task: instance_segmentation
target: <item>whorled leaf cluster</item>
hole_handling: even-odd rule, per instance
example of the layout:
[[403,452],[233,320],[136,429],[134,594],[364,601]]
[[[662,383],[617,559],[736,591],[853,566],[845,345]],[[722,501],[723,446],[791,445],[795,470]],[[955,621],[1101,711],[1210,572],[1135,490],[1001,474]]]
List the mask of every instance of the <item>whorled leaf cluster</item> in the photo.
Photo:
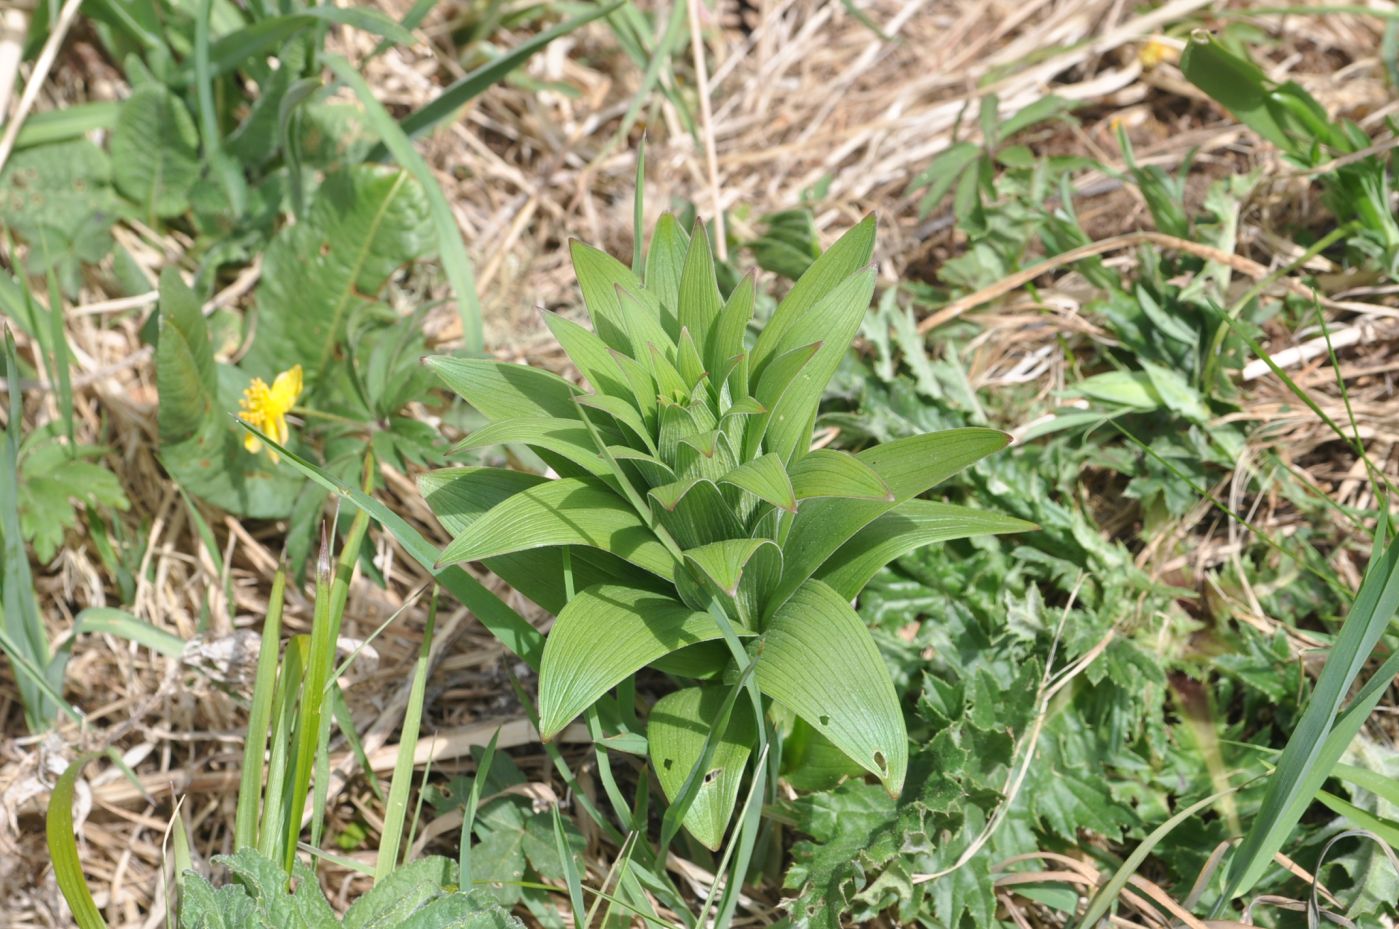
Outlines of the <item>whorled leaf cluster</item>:
[[[541,733],[549,739],[647,665],[665,671],[683,684],[651,707],[646,733],[650,758],[666,796],[674,801],[690,778],[702,775],[683,824],[710,848],[721,844],[748,763],[774,725],[795,716],[808,745],[834,746],[852,774],[871,773],[894,795],[903,787],[909,754],[904,719],[885,664],[851,603],[874,573],[893,559],[935,541],[1023,528],[1029,524],[985,511],[918,499],[939,481],[1006,444],[1004,433],[978,427],[931,433],[851,452],[810,448],[822,392],[854,339],[874,292],[874,217],[859,223],[812,264],[752,340],[756,286],[751,274],[723,296],[703,226],[688,236],[669,215],[659,223],[643,266],[635,270],[586,245],[574,243],[573,261],[593,330],[549,313],[545,321],[591,389],[586,390],[542,369],[484,359],[430,358],[439,377],[490,421],[461,442],[461,450],[516,443],[533,449],[554,473],[548,476],[488,467],[452,467],[423,477],[422,492],[453,538],[442,563],[478,561],[557,617],[544,648],[538,689]],[[735,700],[739,687],[749,687],[752,700]]]

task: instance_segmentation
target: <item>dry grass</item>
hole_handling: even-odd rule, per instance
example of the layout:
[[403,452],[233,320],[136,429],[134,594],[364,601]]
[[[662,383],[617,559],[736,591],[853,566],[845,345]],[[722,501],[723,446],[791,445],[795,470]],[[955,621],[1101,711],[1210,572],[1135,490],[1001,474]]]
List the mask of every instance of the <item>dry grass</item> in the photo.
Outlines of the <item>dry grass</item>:
[[[686,134],[667,103],[652,105],[641,124],[648,136],[647,224],[675,201],[690,200],[711,216],[715,202],[756,215],[795,204],[805,190],[826,182],[816,222],[827,239],[872,209],[881,215],[878,263],[883,280],[922,275],[960,247],[945,217],[920,222],[904,187],[962,124],[973,125],[977,98],[994,90],[1008,114],[1049,92],[1084,102],[1082,127],[1036,142],[1117,162],[1110,123],[1126,125],[1144,161],[1175,166],[1193,149],[1203,170],[1216,174],[1260,166],[1268,175],[1246,210],[1235,266],[1272,270],[1296,256],[1278,229],[1326,223],[1305,177],[1297,177],[1186,84],[1171,63],[1143,67],[1141,43],[1184,18],[1206,15],[1208,0],[1173,0],[1142,16],[1126,0],[876,0],[861,8],[896,39],[884,43],[835,0],[762,0],[751,35],[731,26],[709,30],[714,186],[703,142]],[[173,798],[181,797],[200,860],[228,848],[243,719],[258,625],[283,541],[281,525],[241,523],[206,510],[223,550],[224,577],[196,540],[188,511],[155,459],[155,388],[150,356],[136,336],[152,300],[111,305],[95,276],[70,314],[77,419],[84,440],[105,443],[133,505],[124,527],[147,551],[133,612],[191,642],[181,662],[168,661],[114,638],[90,636],[74,644],[67,694],[89,720],[42,740],[7,736],[0,745],[0,921],[17,928],[68,924],[43,847],[40,813],[55,774],[80,751],[114,746],[141,776],[143,794],[110,765],[93,766],[83,792],[83,857],[98,902],[113,926],[155,927],[164,921],[161,878]],[[447,192],[476,262],[490,345],[504,357],[556,365],[533,307],[573,308],[576,303],[564,242],[573,235],[622,255],[631,254],[633,143],[616,132],[639,81],[605,28],[595,25],[554,44],[528,67],[532,79],[567,85],[573,94],[497,88],[421,146]],[[504,722],[522,768],[547,791],[551,779],[510,694],[503,651],[461,610],[441,625],[424,739],[436,772],[458,770],[464,750]],[[1033,305],[1012,284],[964,309],[983,331],[966,352],[975,387],[1033,383],[1046,396],[1064,383],[1063,339],[1097,338],[1094,322],[1078,313],[1086,285],[1074,273],[1044,273]],[[1376,18],[1335,16],[1260,20],[1280,39],[1267,58],[1273,73],[1301,81],[1331,109],[1373,127],[1395,108],[1383,78]],[[1327,311],[1333,330],[1356,330],[1341,360],[1360,430],[1374,460],[1391,470],[1399,424],[1393,397],[1394,294],[1335,274]],[[1368,486],[1345,449],[1269,375],[1246,382],[1246,415],[1270,424],[1268,443],[1321,488],[1353,506],[1368,505]],[[424,611],[417,603],[379,639],[347,689],[356,721],[376,758],[387,758]],[[456,5],[444,2],[423,30],[434,42],[385,54],[369,67],[369,80],[387,104],[419,103],[460,72],[443,23]],[[116,605],[90,542],[74,536],[53,564],[38,568],[41,603],[56,639],[84,606]],[[39,95],[37,110],[124,95],[126,88],[79,23]],[[362,638],[400,605],[425,577],[381,537],[375,555],[390,584],[355,583],[345,635]],[[1098,239],[1148,228],[1143,206],[1102,177],[1084,179],[1080,214]],[[1183,555],[1179,542],[1201,528],[1188,520],[1142,557],[1154,571],[1198,584],[1232,541],[1222,535],[1200,538],[1215,555]],[[1340,421],[1346,413],[1324,354],[1298,352],[1292,374]],[[187,244],[131,225],[117,233],[151,278]],[[337,792],[328,833],[357,817],[376,824],[374,798],[357,778]],[[385,488],[397,509],[432,533],[436,526],[405,477]],[[0,733],[24,731],[13,684],[0,680]],[[286,623],[293,632],[307,629],[311,609],[303,591],[291,590]],[[1099,881],[1081,861],[1040,862],[1073,884]],[[456,338],[455,317],[444,311],[429,320],[436,342]],[[222,295],[241,306],[255,281],[255,267]],[[34,421],[57,415],[51,391],[25,411]],[[354,59],[372,47],[362,35],[339,37]],[[1265,507],[1258,519],[1283,531],[1290,514]],[[1018,923],[1033,919],[1008,889],[1004,905]],[[1124,246],[1108,258],[1130,265],[1134,253]],[[1275,351],[1290,346],[1293,334],[1278,331]],[[332,876],[332,889],[343,896],[351,882]]]

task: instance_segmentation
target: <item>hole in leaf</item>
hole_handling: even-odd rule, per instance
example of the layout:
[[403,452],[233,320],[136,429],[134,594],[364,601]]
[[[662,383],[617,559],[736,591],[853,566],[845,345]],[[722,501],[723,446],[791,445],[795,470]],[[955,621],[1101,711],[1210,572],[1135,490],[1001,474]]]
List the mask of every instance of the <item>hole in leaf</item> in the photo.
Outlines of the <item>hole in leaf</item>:
[[666,770],[670,770],[673,765],[673,759],[667,758],[663,760],[663,766]]
[[874,762],[881,772],[887,774],[888,770],[884,752],[875,751],[873,758]]
[[704,778],[704,784],[711,784],[717,781],[721,774],[721,769],[713,769],[706,774]]
[[819,718],[820,725],[824,726],[828,726],[830,722],[830,716],[823,714]]

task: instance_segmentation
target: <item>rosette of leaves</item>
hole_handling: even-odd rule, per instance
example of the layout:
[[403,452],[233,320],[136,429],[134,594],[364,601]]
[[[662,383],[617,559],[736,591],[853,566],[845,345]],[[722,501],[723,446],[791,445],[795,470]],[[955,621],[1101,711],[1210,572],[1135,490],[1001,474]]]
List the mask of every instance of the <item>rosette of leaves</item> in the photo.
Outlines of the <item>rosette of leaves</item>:
[[[937,483],[1007,443],[1004,433],[979,427],[943,431],[850,452],[810,448],[823,391],[856,334],[873,294],[874,218],[867,218],[812,263],[752,341],[755,282],[751,275],[722,297],[704,227],[687,236],[671,216],[660,221],[642,268],[634,271],[599,250],[574,242],[572,259],[593,329],[549,313],[545,321],[591,389],[530,366],[451,356],[427,359],[442,380],[489,420],[459,445],[460,449],[519,443],[534,450],[556,477],[485,467],[463,467],[431,472],[420,483],[428,502],[454,538],[442,554],[442,563],[479,562],[557,617],[542,654],[538,696],[541,733],[548,740],[644,667],[660,668],[682,685],[653,705],[647,724],[648,753],[665,794],[673,803],[689,780],[684,827],[710,849],[721,845],[747,767],[775,725],[794,716],[848,761],[847,769],[872,775],[893,795],[903,787],[909,754],[904,719],[887,668],[852,603],[870,576],[893,559],[934,541],[1021,529],[1030,524],[976,509],[919,499]],[[761,698],[735,700],[734,688],[750,686]]]

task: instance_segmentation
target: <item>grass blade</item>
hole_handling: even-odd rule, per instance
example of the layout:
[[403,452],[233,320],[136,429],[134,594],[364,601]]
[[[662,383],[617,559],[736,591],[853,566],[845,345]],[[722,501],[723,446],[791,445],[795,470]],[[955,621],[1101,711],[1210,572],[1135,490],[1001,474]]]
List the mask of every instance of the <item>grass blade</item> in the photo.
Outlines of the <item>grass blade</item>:
[[[451,117],[465,104],[498,82],[551,42],[598,18],[606,16],[621,6],[621,1],[588,11],[536,35],[510,51],[467,74],[450,85],[429,103],[405,117],[399,124],[402,134],[410,139],[430,130],[439,123]],[[369,160],[381,159],[391,144],[386,136],[380,146],[370,151]]]
[[456,295],[466,351],[479,354],[484,348],[480,308],[473,269],[454,216],[431,170],[413,146],[403,127],[395,121],[378,101],[368,84],[348,61],[338,56],[328,56],[327,64],[340,80],[353,90],[363,105],[369,123],[397,162],[415,178],[427,194],[444,270]]
[[57,883],[73,914],[76,925],[81,929],[106,929],[107,925],[96,905],[83,873],[77,849],[72,813],[72,805],[78,777],[83,767],[97,755],[90,753],[78,757],[60,776],[52,792],[46,818],[46,837]]
[[432,642],[437,618],[437,596],[434,590],[415,668],[387,802],[374,876],[376,882],[386,877],[396,866],[406,816],[408,797],[413,777],[413,763],[420,729]]
[[1302,715],[1281,756],[1255,820],[1230,863],[1227,874],[1225,899],[1249,892],[1288,837],[1320,784],[1308,788],[1319,775],[1323,778],[1337,759],[1326,760],[1326,746],[1349,688],[1370,657],[1399,605],[1399,542],[1392,541],[1374,557]]
[[270,729],[280,648],[280,636],[286,577],[286,567],[279,567],[274,577],[267,614],[264,621],[244,751],[235,819],[235,850],[256,846],[261,787],[263,782],[264,760]]
[[476,617],[507,649],[537,671],[543,647],[543,635],[519,614],[464,571],[455,567],[435,568],[441,552],[426,540],[401,517],[367,494],[329,475],[321,469],[284,448],[262,433],[240,420],[240,425],[257,435],[286,462],[317,483],[366,513],[393,536],[409,555],[437,579],[441,585],[471,611]]

